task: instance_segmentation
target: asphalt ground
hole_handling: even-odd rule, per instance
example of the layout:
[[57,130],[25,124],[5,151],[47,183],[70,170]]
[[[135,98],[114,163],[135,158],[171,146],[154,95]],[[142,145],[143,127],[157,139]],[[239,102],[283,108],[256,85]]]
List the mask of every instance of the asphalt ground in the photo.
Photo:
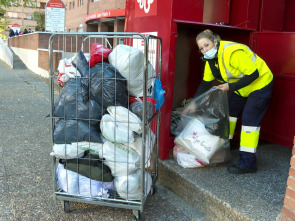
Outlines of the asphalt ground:
[[[50,124],[48,116],[50,108],[49,99],[49,87],[45,79],[40,77],[29,70],[17,59],[14,63],[14,69],[10,69],[5,63],[0,60],[0,82],[1,87],[0,92],[0,142],[0,220],[94,220],[135,220],[131,210],[89,204],[81,203],[70,203],[71,209],[71,213],[65,213],[61,201],[54,199],[52,172],[53,166],[50,154],[51,150],[50,143]],[[171,192],[157,183],[157,193],[149,197],[145,206],[145,216],[146,220],[195,220],[204,221],[208,219]]]

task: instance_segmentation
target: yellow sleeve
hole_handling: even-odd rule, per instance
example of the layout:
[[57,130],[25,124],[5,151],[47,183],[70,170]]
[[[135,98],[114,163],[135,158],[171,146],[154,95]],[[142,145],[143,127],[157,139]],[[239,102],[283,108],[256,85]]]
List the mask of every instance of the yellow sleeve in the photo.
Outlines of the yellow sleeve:
[[205,66],[204,70],[204,74],[203,79],[205,81],[213,81],[215,79],[213,75],[210,67],[208,61],[207,60]]
[[249,75],[253,73],[257,68],[254,63],[248,55],[242,50],[238,50],[234,52],[233,52],[230,58],[230,64],[233,68],[237,69],[242,73],[245,75]]

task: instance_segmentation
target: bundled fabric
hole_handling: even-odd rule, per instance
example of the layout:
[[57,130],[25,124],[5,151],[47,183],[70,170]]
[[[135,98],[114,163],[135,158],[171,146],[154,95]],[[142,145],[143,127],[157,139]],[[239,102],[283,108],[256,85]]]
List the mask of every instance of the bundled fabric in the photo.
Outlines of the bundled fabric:
[[[143,96],[144,70],[144,53],[140,50],[136,48],[129,46],[120,44],[116,46],[112,52],[110,53],[108,58],[110,63],[116,68],[118,69],[122,76],[126,78],[128,82],[128,90],[131,96]],[[156,73],[149,61],[146,67],[148,67],[148,71],[147,88],[150,88],[154,84]]]
[[69,144],[75,142],[87,141],[90,142],[96,142],[101,143],[102,141],[98,132],[98,128],[86,122],[78,120],[63,120],[59,119],[56,123],[54,127],[53,140],[55,144]]
[[[114,184],[118,193],[123,199],[134,200],[140,200],[141,198],[143,189],[141,184],[142,170],[138,170],[133,173],[128,175],[129,176],[121,176],[115,177],[114,182]],[[151,176],[148,172],[144,172],[145,176],[145,185],[144,194],[145,196],[149,194],[151,189],[152,184],[152,180]]]
[[91,124],[98,124],[100,119],[102,115],[102,111],[99,104],[95,101],[91,99],[84,102],[82,94],[81,78],[77,78],[73,79],[70,79],[65,85],[61,93],[57,102],[54,107],[54,117],[59,117],[65,119],[76,119],[90,121]]
[[102,135],[108,140],[112,142],[119,143],[130,143],[134,142],[134,133],[125,126],[118,121],[114,119],[111,115],[107,114],[104,114],[102,118],[100,123],[100,127]]
[[92,180],[86,177],[69,170],[66,170],[62,164],[58,164],[56,174],[57,172],[57,182],[61,190],[70,194],[77,195],[92,197],[102,197],[107,198],[109,197],[108,190],[107,186],[111,186],[111,184],[109,183],[105,183],[98,181]]
[[89,60],[90,67],[92,67],[98,63],[103,61],[107,61],[108,59],[109,54],[113,51],[112,50],[98,43],[93,43],[91,44],[90,57],[90,62]]
[[108,182],[112,182],[114,177],[113,177],[111,173],[111,171],[109,167],[102,162],[104,161],[97,156],[87,153],[86,155],[81,158],[72,159],[66,160],[63,161],[66,169],[76,172],[84,176],[97,181]]
[[128,129],[137,133],[141,133],[142,131],[142,121],[133,113],[126,108],[121,106],[109,106],[107,109],[108,113],[114,118],[116,122],[118,122],[123,125]]

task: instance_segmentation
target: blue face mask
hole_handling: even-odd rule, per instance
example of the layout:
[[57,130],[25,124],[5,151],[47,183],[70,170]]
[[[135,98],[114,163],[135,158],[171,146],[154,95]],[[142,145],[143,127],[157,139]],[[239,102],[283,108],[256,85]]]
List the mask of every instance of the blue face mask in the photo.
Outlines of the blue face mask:
[[217,49],[215,49],[214,47],[208,51],[204,54],[204,58],[207,59],[211,59],[215,58],[216,52],[217,54]]

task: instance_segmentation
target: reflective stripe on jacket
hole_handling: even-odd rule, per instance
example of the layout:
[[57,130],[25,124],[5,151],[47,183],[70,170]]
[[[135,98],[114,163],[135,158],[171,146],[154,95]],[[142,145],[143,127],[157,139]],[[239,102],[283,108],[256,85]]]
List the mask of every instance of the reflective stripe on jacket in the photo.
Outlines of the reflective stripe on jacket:
[[[259,78],[257,79],[249,85],[234,92],[244,97],[248,97],[251,92],[258,90],[264,87],[269,84],[273,80],[273,76],[271,72],[266,63],[247,46],[242,44],[228,41],[220,41],[220,45],[218,51],[218,65],[221,75],[225,82],[232,83],[236,82],[243,77],[244,77],[244,73],[241,73],[239,69],[234,68],[231,64],[231,56],[236,50],[241,50],[247,54],[252,61],[256,67],[259,73]],[[213,77],[206,77],[205,75],[212,74],[211,70],[208,71],[209,66],[207,61],[206,63],[204,77],[204,80],[212,78]]]

